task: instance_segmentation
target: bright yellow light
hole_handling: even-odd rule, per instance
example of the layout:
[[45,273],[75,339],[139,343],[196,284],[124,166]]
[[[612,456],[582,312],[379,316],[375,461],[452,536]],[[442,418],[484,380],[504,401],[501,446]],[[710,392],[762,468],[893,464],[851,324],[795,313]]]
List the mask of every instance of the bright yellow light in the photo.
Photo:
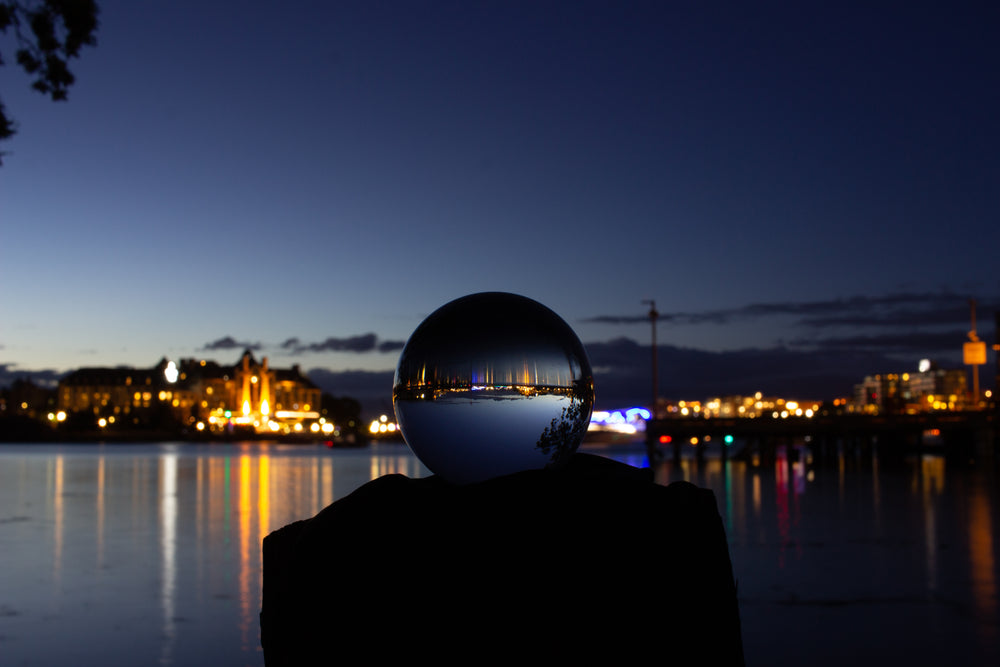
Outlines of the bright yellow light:
[[275,421],[272,420],[268,422],[268,426],[272,432],[276,432],[280,429],[280,425]]
[[102,428],[106,427],[108,421],[104,418],[100,418],[98,421],[98,426]]
[[255,384],[258,382],[258,377],[256,376],[252,376],[251,378],[251,382]]
[[693,446],[698,444],[698,438],[696,437],[691,437],[689,441],[689,443]]
[[270,408],[267,400],[262,400],[260,411],[262,415],[268,415],[270,411]]
[[812,409],[807,409],[805,413],[805,417],[809,418],[813,417],[815,413]]
[[786,407],[789,412],[794,412],[798,407],[798,403],[795,401],[789,401],[786,403]]
[[756,401],[760,401],[762,398],[762,393],[758,391],[758,392],[755,393],[754,397]]
[[65,420],[67,416],[65,411],[60,411],[56,413],[56,420],[60,422],[65,421]]
[[294,426],[294,430],[297,432],[301,432],[303,429],[303,427],[301,423],[296,423]]
[[322,429],[323,433],[328,434],[332,433],[334,430],[334,424],[330,423],[331,422],[327,422],[322,425]]
[[243,402],[242,411],[244,416],[248,416],[250,413],[250,404],[248,400],[247,400]]
[[205,423],[200,421],[196,423],[196,429],[199,431],[203,431],[205,428]]
[[369,430],[372,434],[378,433],[379,428],[379,424],[378,420],[373,420],[370,425]]
[[319,424],[314,422],[310,426],[310,431],[314,433],[318,433],[320,429],[320,428]]

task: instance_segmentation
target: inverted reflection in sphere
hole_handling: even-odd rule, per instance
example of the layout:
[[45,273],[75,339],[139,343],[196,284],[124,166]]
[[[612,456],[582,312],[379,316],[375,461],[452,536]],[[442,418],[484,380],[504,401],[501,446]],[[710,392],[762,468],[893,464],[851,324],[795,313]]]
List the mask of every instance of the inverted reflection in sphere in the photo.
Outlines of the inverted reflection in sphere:
[[396,418],[407,444],[429,470],[453,483],[466,484],[520,471],[560,465],[575,452],[587,431],[594,398],[592,370],[584,349],[576,334],[556,313],[536,301],[510,293],[488,292],[469,295],[446,304],[427,317],[412,334],[401,353],[394,379],[393,402]]

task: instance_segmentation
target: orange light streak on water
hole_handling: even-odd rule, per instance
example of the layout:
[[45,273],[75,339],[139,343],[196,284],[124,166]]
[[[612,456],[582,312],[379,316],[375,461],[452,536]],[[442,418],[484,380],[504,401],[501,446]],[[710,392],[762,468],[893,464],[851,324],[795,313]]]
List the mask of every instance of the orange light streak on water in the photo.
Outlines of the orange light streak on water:
[[[238,504],[239,520],[239,535],[240,553],[238,578],[239,584],[240,618],[241,640],[245,646],[250,644],[251,610],[251,605],[256,606],[256,600],[251,601],[250,584],[251,552],[251,513],[252,509],[250,483],[250,457],[244,453],[239,460],[239,500]],[[256,557],[256,549],[254,549],[253,557]]]
[[980,636],[986,646],[996,643],[998,628],[997,584],[995,574],[995,555],[993,549],[994,540],[993,536],[994,530],[991,519],[990,499],[983,482],[981,478],[973,485],[969,505],[969,549],[972,585],[972,591],[977,615],[979,619],[978,627]]

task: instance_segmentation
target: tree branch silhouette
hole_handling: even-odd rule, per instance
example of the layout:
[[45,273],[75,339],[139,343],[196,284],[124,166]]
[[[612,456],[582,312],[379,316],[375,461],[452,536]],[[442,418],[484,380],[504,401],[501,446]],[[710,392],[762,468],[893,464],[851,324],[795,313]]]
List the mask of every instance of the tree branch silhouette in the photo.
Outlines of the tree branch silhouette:
[[[66,101],[68,88],[76,81],[67,64],[70,59],[78,57],[82,46],[96,45],[98,6],[94,0],[0,0],[0,33],[6,34],[11,31],[16,42],[15,58],[18,65],[33,78],[32,88],[56,101]],[[0,100],[0,140],[8,139],[16,133],[16,126]],[[5,64],[0,53],[0,65]]]

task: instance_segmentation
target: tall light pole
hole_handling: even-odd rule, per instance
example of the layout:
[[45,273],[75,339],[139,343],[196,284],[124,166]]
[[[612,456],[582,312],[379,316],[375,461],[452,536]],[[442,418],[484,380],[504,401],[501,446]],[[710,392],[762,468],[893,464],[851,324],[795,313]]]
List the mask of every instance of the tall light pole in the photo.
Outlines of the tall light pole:
[[986,347],[985,342],[979,339],[976,330],[975,300],[970,300],[971,316],[972,327],[969,333],[969,340],[963,345],[963,354],[965,365],[972,365],[973,377],[973,386],[972,397],[973,409],[979,409],[979,380],[978,367],[986,363]]
[[650,409],[651,415],[655,420],[656,416],[656,408],[658,396],[658,378],[657,355],[656,328],[656,323],[658,316],[655,306],[655,300],[644,300],[642,304],[649,304],[650,308],[649,315],[652,331],[652,343],[651,347],[652,353],[651,357],[652,371],[652,400]]

